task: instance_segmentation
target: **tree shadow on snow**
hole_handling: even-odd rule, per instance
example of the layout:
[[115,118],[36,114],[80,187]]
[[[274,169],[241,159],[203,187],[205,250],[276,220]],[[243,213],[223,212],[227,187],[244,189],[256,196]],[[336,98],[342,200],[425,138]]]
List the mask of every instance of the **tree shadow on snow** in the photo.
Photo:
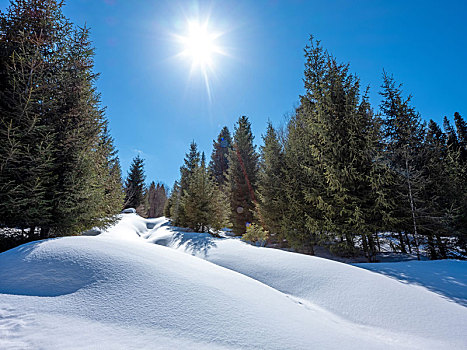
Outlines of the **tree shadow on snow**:
[[179,248],[183,246],[185,251],[194,255],[201,255],[206,257],[208,253],[211,248],[217,248],[216,241],[223,238],[214,238],[210,233],[185,232],[178,230],[173,230],[173,236],[171,244],[173,248]]
[[450,300],[467,307],[467,261],[445,260],[440,261],[433,261],[419,262],[419,261],[395,263],[359,264],[355,265],[396,279],[403,283],[419,285]]

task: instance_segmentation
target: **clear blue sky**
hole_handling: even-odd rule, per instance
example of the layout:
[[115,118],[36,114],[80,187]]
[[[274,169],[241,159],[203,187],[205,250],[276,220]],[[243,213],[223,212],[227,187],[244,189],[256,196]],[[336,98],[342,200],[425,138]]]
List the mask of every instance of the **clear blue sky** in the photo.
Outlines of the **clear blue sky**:
[[[276,126],[284,121],[284,115],[293,111],[303,90],[302,78],[304,65],[303,50],[311,33],[340,61],[350,63],[352,72],[357,73],[363,85],[371,85],[371,103],[376,109],[379,102],[378,92],[383,68],[393,74],[413,96],[413,103],[424,119],[440,122],[445,115],[451,117],[457,111],[467,118],[467,27],[465,20],[467,1],[401,1],[397,0],[385,1],[272,1],[199,1],[155,0],[140,1],[120,0],[68,0],[64,12],[75,24],[91,26],[91,36],[96,48],[96,71],[101,73],[98,85],[120,156],[124,177],[133,157],[139,152],[145,160],[147,180],[162,181],[172,186],[191,140],[195,140],[209,158],[213,140],[225,124],[232,132],[234,124],[240,115],[249,116],[258,145],[269,118]],[[215,56],[215,74],[210,74],[211,96],[209,100],[202,74],[196,69],[190,77],[190,65],[187,60],[172,57],[182,49],[171,34],[183,34],[187,19],[205,18],[209,15],[211,28],[225,33],[216,41],[230,56]],[[9,1],[0,0],[2,11]]]

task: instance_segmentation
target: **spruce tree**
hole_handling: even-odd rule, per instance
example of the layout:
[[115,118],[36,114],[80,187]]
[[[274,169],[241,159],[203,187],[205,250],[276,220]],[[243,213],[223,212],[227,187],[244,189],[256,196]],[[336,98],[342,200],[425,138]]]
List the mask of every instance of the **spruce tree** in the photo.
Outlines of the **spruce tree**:
[[224,127],[218,136],[217,140],[213,140],[213,150],[211,156],[211,160],[209,166],[210,170],[214,177],[217,183],[221,186],[225,185],[226,179],[226,175],[229,168],[229,154],[232,148],[232,141],[230,133],[227,127]]
[[[420,116],[410,104],[411,97],[403,98],[401,87],[396,85],[393,77],[383,72],[383,84],[381,94],[383,98],[380,108],[383,116],[383,126],[385,146],[385,153],[396,180],[392,192],[392,196],[395,200],[397,207],[392,208],[391,216],[394,222],[393,231],[405,233],[406,241],[410,251],[413,244],[419,257],[419,238],[421,219],[427,207],[423,201],[423,195],[425,180],[423,170],[423,155],[422,151],[424,136],[424,128]],[[413,235],[412,243],[407,235],[408,231]]]
[[304,121],[311,143],[306,146],[313,159],[310,164],[303,164],[305,170],[314,179],[311,187],[303,189],[305,199],[315,209],[307,218],[306,226],[312,233],[325,235],[327,240],[333,232],[342,243],[334,245],[340,252],[350,254],[355,253],[356,234],[360,234],[363,247],[369,259],[373,258],[375,251],[375,236],[377,232],[376,224],[379,212],[375,211],[376,199],[375,184],[371,177],[380,171],[376,162],[379,137],[379,127],[368,103],[367,92],[361,97],[359,81],[356,76],[349,73],[349,65],[340,64],[311,37],[309,46],[305,49],[306,62],[305,66],[305,84],[306,94],[301,97],[301,112],[305,115]]
[[62,2],[51,0],[13,1],[6,13],[0,16],[0,78],[2,82],[0,108],[0,168],[1,196],[7,193],[9,197],[1,200],[5,215],[5,224],[21,227],[40,227],[42,236],[74,233],[96,226],[102,226],[111,221],[121,199],[121,186],[118,161],[107,128],[107,124],[95,85],[97,75],[93,71],[93,51],[87,28],[75,28],[62,14]]
[[261,220],[264,225],[266,230],[270,233],[271,237],[278,242],[282,242],[283,236],[282,226],[284,214],[286,210],[287,204],[285,196],[284,184],[285,180],[284,176],[285,166],[284,154],[276,132],[271,123],[272,122],[268,122],[267,131],[265,136],[263,136],[264,146],[261,147],[260,158],[260,167],[258,185],[258,195],[260,204],[259,211]]
[[452,199],[452,207],[450,225],[452,232],[457,238],[458,246],[462,249],[464,254],[467,253],[467,162],[467,145],[466,132],[467,128],[465,122],[459,113],[455,113],[454,118],[455,120],[456,132],[445,117],[444,128],[447,135],[447,159],[446,163],[448,180],[452,187],[454,195]]
[[[53,104],[51,87],[54,83],[52,73],[62,53],[53,49],[54,45],[61,44],[61,35],[68,35],[71,29],[69,24],[60,13],[60,6],[55,2],[42,2],[34,3],[23,1],[11,2],[6,14],[0,14],[0,80],[1,84],[0,93],[0,207],[2,214],[2,224],[15,227],[31,227],[31,234],[36,226],[49,225],[52,219],[52,200],[47,194],[54,179],[52,175],[54,145],[54,127],[47,121],[53,117]],[[50,27],[55,26],[55,31]]]
[[116,217],[123,205],[124,199],[124,192],[121,174],[121,170],[119,158],[116,150],[114,146],[114,141],[108,132],[107,122],[104,122],[94,156],[95,161],[94,163],[97,176],[94,177],[95,183],[95,194],[94,199],[97,205],[94,213],[99,218],[100,224],[95,224],[95,226],[107,225],[115,222]]
[[285,210],[282,221],[282,229],[289,245],[303,252],[314,254],[313,246],[317,243],[317,236],[319,229],[310,229],[307,222],[321,218],[321,213],[316,206],[305,200],[305,189],[312,190],[318,193],[324,191],[323,183],[315,165],[316,161],[312,155],[308,148],[312,141],[311,136],[312,134],[306,122],[308,117],[303,111],[303,107],[299,107],[289,121],[287,127],[287,133],[284,146],[284,157],[285,163],[283,183],[286,201]]
[[124,208],[134,208],[141,213],[141,210],[145,210],[141,206],[144,201],[144,183],[145,179],[144,168],[144,162],[142,158],[138,155],[133,159],[125,184],[125,191],[126,195],[124,203]]
[[231,214],[231,219],[233,226],[233,232],[238,235],[245,233],[246,229],[246,223],[253,222],[256,208],[256,195],[255,193],[257,184],[258,164],[258,156],[253,143],[254,137],[251,130],[251,125],[246,115],[239,118],[235,128],[233,140],[233,148],[230,153],[229,158],[228,186],[230,198]]
[[158,183],[156,188],[155,197],[155,217],[160,217],[164,215],[164,210],[167,199],[167,193],[166,186],[163,184]]
[[171,191],[170,196],[169,196],[164,209],[164,216],[171,219],[172,223],[175,225],[179,225],[178,215],[181,197],[179,181],[175,181]]
[[156,185],[154,181],[152,181],[148,189],[147,194],[147,198],[146,202],[148,203],[148,207],[147,216],[151,218],[156,218],[164,215],[164,210],[167,199],[166,191],[164,185],[159,183]]
[[147,191],[147,199],[146,201],[148,204],[147,218],[155,218],[156,216],[156,208],[155,204],[156,198],[156,186],[154,181],[152,181]]
[[194,169],[187,188],[184,192],[181,201],[184,209],[186,221],[184,225],[198,232],[209,232],[210,229],[216,231],[227,225],[228,210],[228,206],[225,195],[219,188],[219,186],[212,175],[209,171],[206,166],[204,153],[202,153],[200,165]]
[[[98,76],[93,70],[93,57],[94,53],[87,28],[77,28],[70,39],[67,56],[64,62],[66,68],[56,86],[62,93],[55,98],[59,103],[53,120],[55,132],[54,142],[59,146],[54,151],[55,165],[53,172],[57,179],[52,192],[54,197],[53,215],[55,222],[51,227],[55,232],[67,233],[68,231],[79,232],[94,226],[101,226],[103,217],[110,212],[106,209],[110,196],[105,195],[112,193],[118,196],[118,192],[121,185],[110,179],[110,169],[119,161],[115,158],[112,141],[109,137],[103,109],[100,105],[100,97],[95,88],[95,84]],[[120,201],[121,197],[115,201],[111,200],[114,214]],[[109,185],[115,185],[117,189],[106,189]]]
[[207,230],[209,218],[209,207],[211,199],[211,190],[205,162],[205,156],[203,151],[201,158],[200,165],[195,167],[189,179],[187,187],[184,191],[182,198],[182,202],[186,219],[184,225],[193,229],[198,232],[203,232]]
[[175,223],[180,226],[188,226],[187,218],[186,218],[184,205],[181,200],[189,186],[196,169],[199,167],[200,158],[200,154],[198,150],[197,145],[193,140],[190,145],[189,152],[185,156],[184,161],[184,165],[180,169],[180,179],[179,186],[175,200],[174,210],[174,214],[173,218]]

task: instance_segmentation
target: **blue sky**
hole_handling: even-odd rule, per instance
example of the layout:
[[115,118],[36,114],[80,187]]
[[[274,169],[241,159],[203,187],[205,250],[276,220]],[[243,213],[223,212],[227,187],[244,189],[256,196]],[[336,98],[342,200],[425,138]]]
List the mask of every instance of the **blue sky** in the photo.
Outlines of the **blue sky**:
[[[209,158],[213,140],[225,124],[231,129],[240,115],[249,116],[258,145],[269,118],[275,125],[283,123],[287,114],[292,112],[303,92],[303,49],[312,33],[340,61],[350,63],[351,70],[359,76],[363,85],[370,85],[372,105],[376,109],[379,103],[378,93],[383,69],[393,74],[397,81],[404,84],[404,90],[413,95],[413,103],[424,119],[440,122],[445,115],[451,118],[456,110],[467,118],[467,92],[465,85],[467,74],[467,27],[465,20],[467,1],[278,1],[193,1],[68,0],[63,12],[77,25],[89,25],[96,50],[95,62],[96,71],[101,73],[98,85],[120,156],[124,177],[133,157],[139,152],[145,160],[147,181],[162,181],[171,186],[176,178],[190,142],[194,139]],[[211,98],[207,94],[204,78],[198,69],[190,75],[190,61],[174,56],[183,49],[172,37],[185,32],[187,19],[208,18],[211,30],[224,33],[216,41],[229,55],[215,57],[214,72],[209,75]],[[5,9],[9,1],[0,0],[1,10]]]

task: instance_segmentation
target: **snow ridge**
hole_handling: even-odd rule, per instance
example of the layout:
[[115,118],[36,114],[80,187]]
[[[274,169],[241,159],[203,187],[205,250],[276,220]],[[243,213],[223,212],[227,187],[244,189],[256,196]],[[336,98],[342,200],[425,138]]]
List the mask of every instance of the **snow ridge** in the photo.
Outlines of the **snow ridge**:
[[[40,348],[45,349],[194,349],[303,349],[316,348],[339,349],[461,349],[467,347],[467,337],[463,329],[467,321],[467,308],[419,285],[404,284],[392,278],[356,267],[318,258],[271,249],[254,247],[232,238],[215,239],[209,235],[189,232],[171,227],[165,218],[145,220],[134,214],[124,214],[118,224],[96,237],[69,237],[30,243],[0,254],[0,349]],[[462,298],[463,294],[458,291],[456,296]]]

